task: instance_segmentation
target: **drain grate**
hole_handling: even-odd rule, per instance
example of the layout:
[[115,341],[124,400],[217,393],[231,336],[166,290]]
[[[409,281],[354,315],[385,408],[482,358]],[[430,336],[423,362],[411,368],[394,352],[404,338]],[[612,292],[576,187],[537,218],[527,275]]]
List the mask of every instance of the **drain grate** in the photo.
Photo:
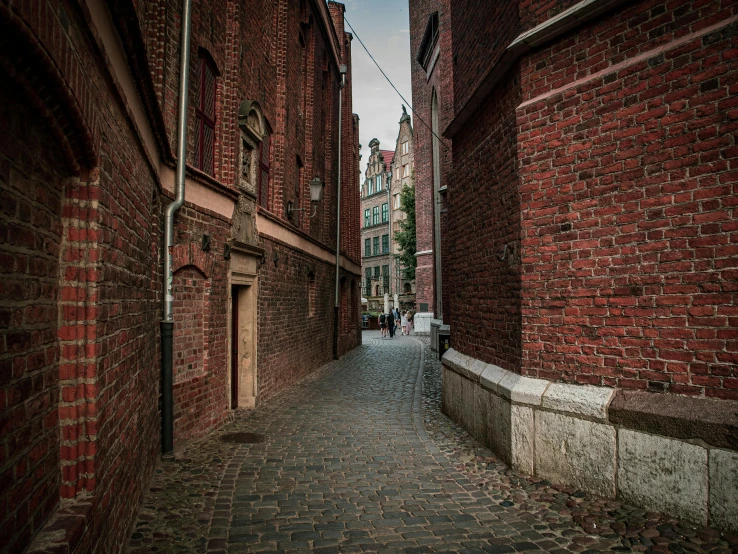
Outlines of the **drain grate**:
[[238,432],[222,435],[220,438],[221,442],[236,444],[248,444],[261,443],[265,441],[266,437],[260,434],[248,432]]

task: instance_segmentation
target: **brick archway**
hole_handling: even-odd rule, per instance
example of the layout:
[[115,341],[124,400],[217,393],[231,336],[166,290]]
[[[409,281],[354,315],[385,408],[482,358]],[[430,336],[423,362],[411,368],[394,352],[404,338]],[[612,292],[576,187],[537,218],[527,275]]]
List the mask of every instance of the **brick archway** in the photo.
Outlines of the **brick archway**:
[[211,277],[215,260],[213,255],[202,250],[198,244],[193,242],[175,245],[172,249],[172,272],[175,273],[180,269],[186,266],[194,266],[207,280]]

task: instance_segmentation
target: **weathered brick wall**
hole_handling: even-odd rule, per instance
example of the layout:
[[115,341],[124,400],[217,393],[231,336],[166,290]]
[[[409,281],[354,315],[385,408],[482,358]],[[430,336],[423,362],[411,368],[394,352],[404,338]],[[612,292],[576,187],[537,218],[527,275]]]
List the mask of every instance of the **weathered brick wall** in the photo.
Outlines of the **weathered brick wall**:
[[738,399],[736,311],[738,240],[735,209],[738,194],[735,141],[737,96],[735,81],[738,24],[734,21],[738,8],[734,2],[692,2],[685,0],[665,6],[663,2],[641,2],[600,20],[525,59],[522,65],[524,98],[518,112],[523,229],[524,317],[524,372],[540,377]]
[[44,123],[26,104],[21,91],[10,87],[6,75],[0,72],[3,85],[0,89],[0,492],[0,551],[20,550],[37,531],[57,505],[61,474],[59,470],[60,436],[58,421],[59,379],[58,309],[59,291],[59,256],[62,238],[61,216],[65,176],[69,173],[62,153],[48,141]]
[[[32,451],[14,450],[13,456],[45,457],[33,474],[21,474],[22,466],[12,467],[10,491],[17,493],[12,502],[18,512],[2,512],[3,527],[15,536],[0,547],[3,552],[24,550],[44,523],[61,496],[79,507],[94,506],[94,512],[85,524],[80,517],[70,516],[82,537],[79,551],[114,552],[123,544],[158,451],[157,385],[158,377],[156,296],[160,287],[156,241],[159,223],[155,182],[130,125],[124,101],[109,76],[110,67],[97,51],[97,36],[89,32],[84,11],[53,0],[34,4],[7,3],[0,7],[2,85],[14,83],[23,89],[22,98],[7,104],[15,118],[30,110],[44,121],[36,124],[33,117],[24,117],[25,131],[15,129],[4,137],[12,141],[36,135],[43,145],[28,143],[28,149],[8,152],[3,171],[24,176],[28,181],[16,197],[42,204],[30,222],[45,239],[33,248],[43,252],[37,264],[58,260],[58,266],[47,265],[47,276],[26,275],[40,285],[33,294],[46,300],[37,304],[47,313],[39,314],[33,344],[50,346],[43,364],[29,377],[35,397],[23,406],[24,417],[14,417],[11,436],[22,436]],[[67,178],[61,186],[50,172],[44,188],[33,182],[51,164]],[[36,416],[45,411],[47,429],[57,437],[47,446],[45,430]],[[24,248],[20,237],[10,237],[9,250]],[[7,477],[10,459],[1,458],[0,475]],[[57,145],[63,155],[60,161],[50,145]],[[25,379],[19,374],[20,393],[26,390]],[[16,319],[22,313],[17,305],[10,310]],[[52,235],[61,233],[61,246]],[[55,300],[59,309],[52,313]]]
[[[410,3],[411,65],[414,125],[415,157],[414,183],[416,191],[416,252],[434,251],[434,195],[432,157],[431,110],[432,93],[435,89],[440,105],[439,129],[443,131],[453,116],[453,71],[451,61],[451,30],[449,2],[445,0],[420,0]],[[440,58],[429,80],[427,73],[416,59],[429,17],[435,11],[439,11],[440,31]],[[427,304],[429,311],[433,312],[435,304],[435,258],[431,255],[418,256],[418,266],[416,270],[416,306],[419,311],[422,304]],[[440,147],[441,167],[441,186],[447,184],[447,175],[451,162],[451,140],[442,138],[449,148]]]
[[[264,238],[265,260],[259,271],[258,330],[258,396],[261,402],[307,375],[316,368],[332,359],[335,288],[335,265],[330,264],[274,240]],[[341,286],[341,319],[339,323],[339,356],[360,344],[360,310],[358,292],[360,285],[358,277],[348,275],[346,283]],[[311,290],[316,303],[310,308]]]
[[521,308],[520,303],[521,271],[518,254],[514,250],[520,238],[520,201],[518,193],[516,127],[515,108],[520,100],[519,80],[512,71],[508,81],[486,100],[475,117],[454,140],[454,163],[447,196],[448,217],[444,225],[443,247],[444,322],[449,323],[453,331],[453,347],[466,354],[514,371],[520,369],[521,343]]

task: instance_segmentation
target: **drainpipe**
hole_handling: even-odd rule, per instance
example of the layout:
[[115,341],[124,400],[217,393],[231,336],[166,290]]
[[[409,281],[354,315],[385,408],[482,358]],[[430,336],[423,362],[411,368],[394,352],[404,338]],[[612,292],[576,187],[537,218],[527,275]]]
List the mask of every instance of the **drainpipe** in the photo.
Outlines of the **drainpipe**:
[[339,91],[339,116],[338,139],[338,166],[337,189],[337,227],[336,250],[335,302],[334,313],[333,359],[337,360],[339,358],[338,353],[338,337],[339,315],[339,289],[340,267],[340,235],[341,213],[341,170],[342,148],[342,121],[343,117],[342,106],[342,92],[346,82],[347,65],[340,65],[341,81]]
[[173,450],[173,307],[172,283],[173,279],[171,250],[173,245],[174,216],[184,203],[185,193],[186,147],[189,65],[189,59],[191,28],[191,8],[192,0],[184,0],[182,10],[182,24],[178,118],[177,141],[177,162],[175,188],[175,199],[166,209],[164,225],[164,278],[163,319],[160,324],[162,361],[162,429],[161,433],[162,455],[171,454]]

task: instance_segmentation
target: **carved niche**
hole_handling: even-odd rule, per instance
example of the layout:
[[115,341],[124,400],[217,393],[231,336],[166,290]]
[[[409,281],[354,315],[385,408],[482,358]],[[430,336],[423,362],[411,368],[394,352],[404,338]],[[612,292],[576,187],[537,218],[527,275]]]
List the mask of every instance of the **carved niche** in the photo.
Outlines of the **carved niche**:
[[231,239],[237,242],[250,245],[257,245],[257,236],[255,220],[255,204],[254,200],[244,195],[239,195],[232,219],[231,235]]

